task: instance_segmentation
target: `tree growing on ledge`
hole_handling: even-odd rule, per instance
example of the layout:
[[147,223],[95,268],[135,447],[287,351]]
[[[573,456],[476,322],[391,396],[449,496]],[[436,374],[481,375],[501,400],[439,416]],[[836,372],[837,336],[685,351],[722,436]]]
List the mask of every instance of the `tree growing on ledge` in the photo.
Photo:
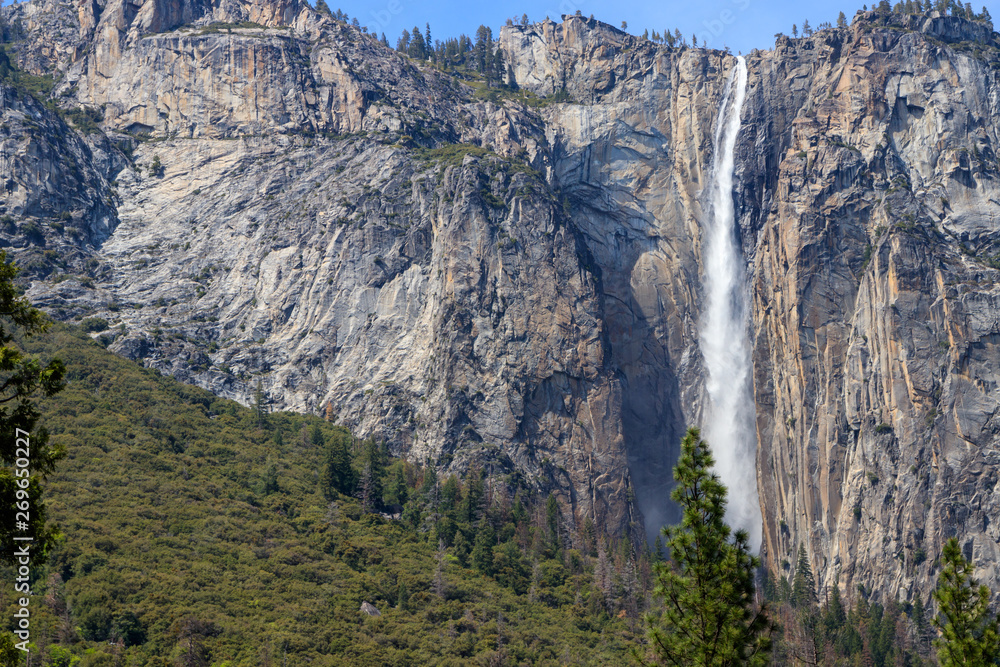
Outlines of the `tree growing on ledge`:
[[[34,431],[40,415],[33,400],[36,395],[51,396],[64,388],[65,367],[57,358],[43,366],[38,359],[25,355],[18,343],[25,337],[44,332],[51,324],[42,312],[30,306],[13,282],[18,270],[7,258],[5,251],[0,251],[0,458],[4,467],[0,469],[0,496],[3,500],[3,516],[0,520],[0,544],[12,546],[14,536],[32,538],[32,562],[40,565],[56,531],[45,525],[45,508],[41,500],[40,479],[52,472],[57,461],[64,456],[63,448],[49,446],[47,431],[43,428]],[[0,563],[13,564],[13,549],[4,548]],[[12,469],[19,460],[29,464]]]
[[934,641],[941,667],[980,666],[1000,665],[1000,620],[990,613],[990,591],[986,585],[980,585],[972,578],[973,564],[965,560],[956,538],[950,538],[943,548],[943,569],[933,596],[939,605],[939,616],[931,621],[941,632],[941,637]]
[[646,656],[633,649],[633,655],[642,665],[667,665],[705,667],[767,664],[773,627],[763,606],[757,607],[754,600],[754,572],[759,566],[759,559],[750,553],[747,533],[740,529],[730,540],[731,530],[724,520],[727,488],[711,470],[714,462],[707,443],[702,440],[698,429],[689,429],[682,443],[682,453],[673,474],[678,483],[671,496],[682,509],[682,524],[662,529],[672,560],[655,564],[657,583],[653,593],[664,602],[661,615],[647,614],[649,648]]

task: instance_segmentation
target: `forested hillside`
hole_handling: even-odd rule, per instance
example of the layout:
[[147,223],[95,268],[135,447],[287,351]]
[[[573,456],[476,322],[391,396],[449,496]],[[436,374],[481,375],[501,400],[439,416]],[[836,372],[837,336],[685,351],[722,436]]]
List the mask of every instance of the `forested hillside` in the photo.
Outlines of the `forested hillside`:
[[[357,441],[345,430],[317,418],[242,407],[111,354],[81,330],[63,328],[32,341],[30,349],[44,358],[59,356],[67,363],[69,386],[43,405],[43,422],[69,454],[45,487],[50,516],[63,531],[46,567],[35,569],[32,640],[52,665],[342,665],[506,664],[578,664],[607,665],[623,659],[629,639],[642,630],[636,616],[644,595],[637,577],[650,573],[645,558],[638,573],[630,545],[584,540],[573,550],[554,503],[497,493],[481,477],[437,479],[431,472],[388,457],[377,443]],[[372,618],[360,610],[365,601],[382,614]],[[11,592],[3,586],[0,607],[7,609]],[[347,455],[350,469],[338,468],[341,453]]]

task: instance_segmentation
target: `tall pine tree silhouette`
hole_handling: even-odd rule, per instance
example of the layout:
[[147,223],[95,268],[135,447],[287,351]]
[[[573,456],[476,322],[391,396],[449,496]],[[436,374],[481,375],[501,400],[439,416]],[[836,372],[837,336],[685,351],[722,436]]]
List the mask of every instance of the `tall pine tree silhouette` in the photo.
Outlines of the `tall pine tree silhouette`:
[[815,581],[804,545],[800,543],[799,545],[796,569],[793,581],[792,590],[792,600],[793,606],[800,608],[809,608],[815,601]]
[[964,558],[956,538],[951,538],[945,544],[942,558],[943,566],[938,585],[933,595],[939,606],[939,614],[931,621],[941,632],[941,636],[934,641],[941,667],[982,666],[1000,665],[1000,621],[990,610],[990,589],[985,585],[979,585],[972,576],[973,564]]
[[763,606],[756,606],[754,598],[754,575],[760,560],[750,553],[747,533],[741,529],[731,536],[731,530],[724,520],[727,490],[717,475],[711,472],[714,461],[707,443],[701,439],[698,429],[689,429],[681,444],[681,455],[673,473],[678,485],[670,495],[682,510],[682,524],[662,529],[671,560],[654,564],[657,580],[654,594],[663,600],[663,615],[646,614],[651,662],[636,649],[632,654],[641,664],[698,666],[735,665],[765,665],[768,661],[772,625]]

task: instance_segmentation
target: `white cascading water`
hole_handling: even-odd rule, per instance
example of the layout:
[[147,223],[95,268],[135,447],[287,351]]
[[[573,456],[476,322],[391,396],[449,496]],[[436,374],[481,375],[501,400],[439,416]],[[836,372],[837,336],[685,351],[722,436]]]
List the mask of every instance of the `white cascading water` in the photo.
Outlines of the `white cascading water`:
[[743,256],[736,239],[733,194],[734,149],[741,122],[740,116],[746,90],[747,70],[743,57],[739,57],[737,65],[727,81],[714,135],[714,155],[709,197],[709,219],[703,253],[705,304],[700,333],[701,348],[707,372],[706,388],[709,401],[704,414],[703,434],[710,446],[716,461],[716,470],[729,490],[726,521],[734,529],[745,529],[749,535],[751,548],[757,553],[761,543],[762,519],[759,506],[756,477],[756,435],[754,423],[754,403],[750,378],[751,371],[747,291]]

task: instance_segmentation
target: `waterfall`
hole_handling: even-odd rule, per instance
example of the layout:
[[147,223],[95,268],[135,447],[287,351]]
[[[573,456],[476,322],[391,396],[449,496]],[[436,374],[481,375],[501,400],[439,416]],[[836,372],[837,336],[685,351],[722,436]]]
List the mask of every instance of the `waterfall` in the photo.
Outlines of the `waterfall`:
[[740,115],[746,91],[747,70],[744,58],[738,56],[737,63],[726,84],[714,135],[714,153],[708,202],[709,206],[703,253],[705,303],[700,332],[701,348],[707,372],[706,385],[708,404],[703,412],[703,432],[716,460],[716,471],[729,489],[726,521],[734,529],[745,529],[749,534],[751,548],[757,553],[761,543],[762,519],[759,506],[756,478],[756,442],[754,401],[752,393],[747,290],[744,260],[737,240],[733,196],[734,147],[741,124]]

